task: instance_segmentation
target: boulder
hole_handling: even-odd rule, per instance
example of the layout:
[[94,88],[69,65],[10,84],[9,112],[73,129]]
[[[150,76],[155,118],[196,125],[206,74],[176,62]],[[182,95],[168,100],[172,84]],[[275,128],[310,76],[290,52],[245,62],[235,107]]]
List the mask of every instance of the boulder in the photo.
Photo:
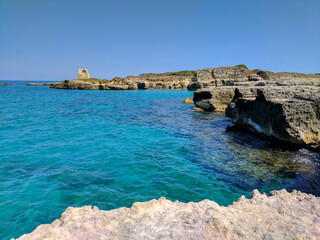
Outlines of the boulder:
[[193,99],[195,106],[209,112],[214,111],[225,111],[225,110],[228,105],[232,100],[234,96],[234,92],[236,88],[237,87],[214,87],[216,88],[212,88],[198,89],[198,90],[194,92],[194,97]]
[[268,72],[267,71],[259,70],[256,74],[262,78],[264,80],[271,80],[271,78]]
[[189,97],[185,99],[182,101],[182,102],[186,104],[193,104],[194,102],[193,103],[193,98]]

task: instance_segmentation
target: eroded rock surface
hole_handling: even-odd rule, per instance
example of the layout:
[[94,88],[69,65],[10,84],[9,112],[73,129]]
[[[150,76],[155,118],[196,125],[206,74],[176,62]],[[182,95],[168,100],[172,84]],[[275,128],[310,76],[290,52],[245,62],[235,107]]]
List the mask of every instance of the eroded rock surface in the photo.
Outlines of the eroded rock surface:
[[230,118],[232,122],[237,125],[246,127],[269,136],[273,136],[280,140],[298,144],[309,145],[307,146],[318,148],[320,144],[320,88],[312,86],[292,86],[283,87],[275,86],[273,87],[266,87],[236,88],[233,100],[228,106],[226,110],[226,116]]
[[318,75],[307,74],[291,72],[286,72],[274,73],[270,71],[266,71],[258,69],[251,70],[241,67],[233,66],[235,67],[227,67],[207,68],[198,70],[196,75],[192,78],[188,86],[188,90],[194,90],[214,87],[229,86],[250,86],[272,84],[270,85],[283,84],[284,86],[291,85],[309,85],[320,86],[320,76]]
[[205,200],[198,203],[182,203],[177,201],[173,202],[164,198],[147,202],[137,202],[130,208],[121,208],[109,211],[104,211],[88,206],[77,208],[70,207],[55,221],[51,224],[41,225],[31,233],[21,236],[18,240],[28,240],[45,239],[49,240],[80,239],[204,239],[307,239],[320,239],[320,198],[296,191],[289,193],[284,190],[272,192],[269,197],[254,190],[250,199],[242,197],[232,205],[223,208],[213,201]]
[[227,86],[229,87],[222,87],[210,88],[200,89],[194,92],[194,96],[193,100],[195,105],[196,106],[204,110],[209,112],[212,111],[225,111],[226,108],[231,101],[232,101],[236,87],[231,87]]

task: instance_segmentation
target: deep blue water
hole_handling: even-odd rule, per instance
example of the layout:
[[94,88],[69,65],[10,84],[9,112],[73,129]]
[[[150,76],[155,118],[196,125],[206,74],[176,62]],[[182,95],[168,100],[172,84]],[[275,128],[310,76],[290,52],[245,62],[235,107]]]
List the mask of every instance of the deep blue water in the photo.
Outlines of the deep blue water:
[[193,95],[193,92],[181,90],[100,91],[51,89],[46,86],[26,86],[26,82],[13,82],[14,86],[0,86],[0,239],[8,239],[33,231],[39,224],[50,223],[55,219],[69,206],[95,205],[102,209],[107,210],[125,206],[130,207],[134,201],[146,201],[163,196],[172,200],[177,200],[185,202],[211,199],[222,205],[230,204],[242,195],[248,196],[253,189],[257,188],[263,192],[285,188],[289,190],[296,189],[309,193],[320,195],[319,154],[303,149],[280,149],[274,143],[260,139],[247,133],[226,129],[233,125],[220,113],[209,114],[191,111],[192,105],[182,104],[182,100]]

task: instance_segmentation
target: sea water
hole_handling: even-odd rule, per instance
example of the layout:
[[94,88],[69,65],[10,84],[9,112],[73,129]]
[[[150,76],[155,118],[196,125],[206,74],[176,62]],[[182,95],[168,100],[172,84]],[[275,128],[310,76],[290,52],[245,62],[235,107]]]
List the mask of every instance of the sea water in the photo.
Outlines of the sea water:
[[186,202],[192,201],[196,202],[206,199],[214,200],[221,205],[227,206],[244,194],[248,198],[253,189],[268,193],[272,190],[285,188],[289,191],[295,189],[320,196],[320,154],[303,149],[284,149],[271,142],[248,133],[230,129],[231,124],[222,113],[206,113],[190,111],[193,105],[182,104],[182,100],[193,95],[193,91],[179,90],[97,91],[91,90],[65,90],[51,89],[46,86],[26,86],[26,82],[20,81],[11,86],[0,86],[0,239],[9,239],[33,231],[38,225],[50,223],[59,217],[68,206],[80,207],[86,205],[93,205],[105,210],[131,206],[135,201],[146,201],[163,196],[171,200]]

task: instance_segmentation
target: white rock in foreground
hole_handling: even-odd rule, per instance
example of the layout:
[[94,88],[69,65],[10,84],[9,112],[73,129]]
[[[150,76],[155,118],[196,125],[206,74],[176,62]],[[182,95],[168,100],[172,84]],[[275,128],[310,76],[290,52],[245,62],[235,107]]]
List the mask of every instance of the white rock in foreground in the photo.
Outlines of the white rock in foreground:
[[21,236],[18,240],[53,239],[154,239],[283,239],[320,239],[320,198],[296,191],[289,193],[285,190],[273,191],[269,197],[254,190],[251,195],[252,199],[241,198],[233,204],[227,207],[222,207],[212,201],[207,200],[197,203],[191,203],[172,202],[164,198],[147,202],[137,202],[130,208],[121,208],[109,211],[104,211],[88,206],[77,208],[70,207],[62,214],[61,218],[50,224],[41,225],[31,233]]

